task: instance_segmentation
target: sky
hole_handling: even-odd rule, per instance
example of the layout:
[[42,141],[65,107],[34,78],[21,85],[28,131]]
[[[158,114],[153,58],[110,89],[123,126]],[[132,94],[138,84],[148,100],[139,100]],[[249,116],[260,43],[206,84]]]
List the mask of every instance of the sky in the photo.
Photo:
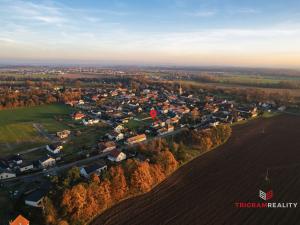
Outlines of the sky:
[[113,64],[160,65],[190,65],[194,66],[213,65],[300,68],[300,0],[294,0],[149,0],[145,1],[135,0],[0,0],[0,62],[27,62]]

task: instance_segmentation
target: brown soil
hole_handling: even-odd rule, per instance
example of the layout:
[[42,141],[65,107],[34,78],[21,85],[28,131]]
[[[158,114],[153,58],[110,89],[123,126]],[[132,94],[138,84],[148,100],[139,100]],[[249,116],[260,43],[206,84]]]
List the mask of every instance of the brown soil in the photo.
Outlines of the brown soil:
[[[243,125],[234,127],[232,136],[226,144],[190,162],[182,167],[166,180],[147,194],[131,199],[126,200],[106,211],[94,221],[92,225],[113,224],[143,225],[170,224],[207,224],[212,225],[224,224],[228,225],[243,224],[255,225],[253,224],[277,224],[291,225],[300,224],[300,122],[300,117],[284,115],[267,119],[258,119]],[[298,209],[236,209],[233,202],[262,202],[258,197],[259,187],[266,173],[267,168],[271,168],[269,173],[275,197],[270,202],[298,202]]]

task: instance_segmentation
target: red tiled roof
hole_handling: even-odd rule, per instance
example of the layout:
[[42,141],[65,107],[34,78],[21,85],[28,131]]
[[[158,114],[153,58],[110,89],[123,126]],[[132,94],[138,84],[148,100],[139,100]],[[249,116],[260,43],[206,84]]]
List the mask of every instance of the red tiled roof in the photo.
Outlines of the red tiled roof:
[[117,150],[113,150],[112,152],[111,150],[110,156],[115,157],[113,158],[117,158],[121,152]]
[[10,222],[10,225],[29,225],[29,220],[28,220],[21,215],[19,215],[14,221]]

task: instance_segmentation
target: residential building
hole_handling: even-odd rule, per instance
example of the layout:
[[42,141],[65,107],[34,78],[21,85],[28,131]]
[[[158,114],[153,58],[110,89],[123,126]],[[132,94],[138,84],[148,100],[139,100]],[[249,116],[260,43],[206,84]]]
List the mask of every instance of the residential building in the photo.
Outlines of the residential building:
[[9,222],[9,225],[29,225],[30,223],[30,221],[26,219],[26,218],[21,215],[18,215],[15,219],[15,220]]
[[51,145],[47,145],[46,148],[48,151],[54,154],[56,154],[60,153],[60,152],[63,148],[64,147],[60,144],[49,144]]
[[114,131],[111,132],[107,134],[107,135],[110,140],[113,140],[118,141],[124,139],[124,134],[122,133],[118,133]]
[[164,135],[170,133],[174,131],[174,126],[170,125],[169,125],[165,127],[160,129],[157,131],[159,135]]
[[9,170],[3,170],[1,171],[0,172],[0,180],[3,180],[11,178],[16,177],[16,173],[13,172]]
[[41,167],[45,168],[50,167],[55,165],[56,161],[54,158],[47,156],[44,157],[39,160],[39,162],[41,166]]
[[64,139],[68,137],[69,136],[71,132],[68,130],[63,130],[65,131],[61,131],[56,133],[57,137],[61,138],[59,139]]
[[116,146],[115,142],[111,141],[106,141],[108,142],[102,142],[98,143],[98,147],[100,151],[104,153],[105,152],[107,152],[115,149],[116,147]]
[[99,162],[92,164],[88,166],[81,167],[80,170],[80,174],[84,177],[88,179],[89,179],[92,174],[95,174],[99,176],[100,175],[102,171],[107,170],[107,166],[104,161],[100,161],[102,162]]
[[26,163],[22,163],[19,167],[19,171],[21,172],[25,172],[29,170],[31,170],[35,167],[33,167],[33,163],[31,162],[24,162]]
[[72,117],[73,117],[74,120],[80,120],[84,118],[85,116],[86,115],[80,112],[75,112],[77,113],[74,113]]
[[120,124],[114,128],[114,131],[118,133],[121,133],[124,129],[124,127]]
[[133,144],[141,142],[146,141],[146,139],[147,139],[145,134],[140,134],[142,135],[138,135],[127,139],[126,143],[129,144]]
[[108,159],[109,160],[113,162],[120,162],[126,159],[126,154],[120,151],[115,149],[116,150],[114,150],[109,154]]
[[31,193],[27,196],[25,198],[25,204],[33,207],[41,207],[41,204],[45,196],[45,191],[44,191],[40,189],[39,189],[37,190],[36,190]]

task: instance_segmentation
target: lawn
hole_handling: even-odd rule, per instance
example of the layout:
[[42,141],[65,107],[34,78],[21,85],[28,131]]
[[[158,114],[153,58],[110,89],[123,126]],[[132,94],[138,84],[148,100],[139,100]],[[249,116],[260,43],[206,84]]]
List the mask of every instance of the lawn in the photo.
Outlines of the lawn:
[[26,108],[22,108],[7,110],[0,111],[0,150],[2,154],[12,153],[10,152],[13,151],[25,150],[25,148],[30,148],[38,146],[44,144],[48,141],[46,138],[41,136],[33,126],[34,123],[42,125],[47,132],[52,133],[69,127],[63,123],[63,119],[60,123],[59,118],[63,118],[68,116],[72,112],[72,108],[64,105],[58,104],[54,104],[52,105],[46,105]]

